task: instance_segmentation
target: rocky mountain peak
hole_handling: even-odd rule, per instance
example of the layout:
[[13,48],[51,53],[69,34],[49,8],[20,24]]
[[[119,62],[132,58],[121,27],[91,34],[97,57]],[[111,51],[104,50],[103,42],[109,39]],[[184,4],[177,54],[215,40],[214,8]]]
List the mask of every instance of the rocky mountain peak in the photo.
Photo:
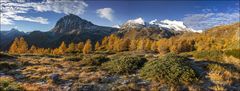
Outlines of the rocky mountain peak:
[[136,18],[138,19],[129,20],[120,27],[120,28],[124,30],[128,30],[130,29],[131,31],[131,28],[139,29],[146,28],[152,28],[162,30],[171,31],[180,32],[178,31],[185,32],[201,32],[201,30],[195,30],[186,26],[182,21],[172,20],[164,19],[166,20],[159,20],[155,19],[149,22],[145,22],[142,18]]
[[19,30],[15,28],[13,28],[9,31],[14,32],[19,32]]
[[135,19],[129,20],[121,26],[121,29],[136,28],[139,29],[145,27],[145,23],[147,23],[140,17]]
[[17,30],[19,29],[13,28],[12,29],[6,32],[5,35],[11,36],[18,35],[24,35],[25,33],[21,31]]
[[73,14],[68,14],[70,15],[67,15],[58,20],[55,26],[51,31],[57,33],[69,33],[82,32],[86,29],[91,27],[96,25],[94,25],[94,24],[88,21],[83,19],[78,16]]

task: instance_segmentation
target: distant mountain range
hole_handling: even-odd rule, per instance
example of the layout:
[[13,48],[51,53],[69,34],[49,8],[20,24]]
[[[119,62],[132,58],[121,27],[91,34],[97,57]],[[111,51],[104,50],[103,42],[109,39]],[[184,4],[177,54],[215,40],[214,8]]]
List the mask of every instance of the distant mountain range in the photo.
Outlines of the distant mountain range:
[[8,31],[0,31],[0,47],[2,50],[8,48],[11,44],[11,42],[17,37],[24,36],[27,34],[23,32],[21,32],[18,30],[14,28]]
[[[117,34],[122,36],[126,38],[134,39],[141,38],[148,38],[152,39],[157,40],[161,38],[168,38],[172,36],[178,35],[187,32],[202,32],[190,28],[186,26],[183,22],[179,21],[175,21],[167,20],[160,21],[156,20],[156,19],[149,22],[145,22],[142,18],[136,18],[138,19],[129,20],[125,23],[119,26],[119,32],[118,30]],[[116,25],[115,27],[117,27]]]
[[9,31],[0,31],[0,46],[1,50],[7,50],[10,46],[14,38],[22,36],[26,39],[29,45],[35,45],[39,47],[49,48],[47,47],[53,48],[58,47],[62,41],[65,41],[67,44],[71,42],[75,42],[76,43],[81,41],[85,41],[90,38],[93,42],[98,41],[99,41],[105,36],[107,36],[111,34],[115,34],[121,37],[132,39],[145,38],[149,38],[155,40],[162,38],[169,38],[169,37],[185,33],[186,32],[193,32],[191,33],[200,32],[186,26],[183,22],[179,21],[175,21],[165,20],[161,21],[155,20],[149,21],[151,22],[146,22],[141,18],[130,20],[123,24],[118,26],[112,27],[99,26],[94,24],[89,21],[83,19],[76,15],[70,14],[59,19],[56,24],[52,29],[47,32],[35,31],[28,33],[20,32],[20,31],[16,29],[12,29]]
[[123,29],[130,28],[138,28],[136,29],[143,28],[158,28],[161,30],[178,31],[193,32],[202,32],[202,30],[195,30],[186,26],[182,21],[178,21],[174,20],[173,21],[169,20],[160,20],[162,21],[155,19],[149,22],[145,22],[141,17],[136,19],[130,20],[127,21],[127,22],[120,26],[118,27]]
[[13,29],[10,31],[2,31],[0,32],[1,40],[1,50],[7,50],[16,36],[17,37],[23,36],[27,41],[29,45],[35,45],[39,47],[45,47],[45,48],[49,47],[54,48],[54,47],[58,47],[62,41],[65,41],[67,44],[71,42],[75,42],[76,43],[80,41],[87,41],[85,40],[90,39],[93,41],[97,41],[101,40],[104,36],[107,36],[117,31],[118,29],[116,28],[101,26],[96,25],[88,21],[83,19],[78,16],[71,14],[69,14],[59,19],[54,27],[54,28],[47,32],[35,31],[29,33],[19,32],[18,30],[14,29]]

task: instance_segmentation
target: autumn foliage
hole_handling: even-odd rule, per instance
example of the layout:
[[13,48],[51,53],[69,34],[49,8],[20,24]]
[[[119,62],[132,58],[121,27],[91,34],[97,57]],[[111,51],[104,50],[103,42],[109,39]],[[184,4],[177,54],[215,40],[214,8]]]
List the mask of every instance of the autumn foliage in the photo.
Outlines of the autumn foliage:
[[22,53],[26,53],[28,50],[28,45],[26,41],[25,41],[23,37],[19,38],[16,38],[13,42],[9,50],[9,53],[13,54]]
[[233,28],[231,26],[235,27],[240,24],[240,23],[239,23],[231,25],[218,27],[216,27],[211,29],[205,32],[201,33],[183,33],[182,35],[178,35],[168,38],[164,38],[157,40],[155,40],[147,38],[129,39],[129,38],[120,37],[114,34],[109,35],[111,36],[106,36],[100,41],[95,42],[88,39],[84,44],[83,40],[78,43],[70,42],[72,43],[67,44],[63,41],[60,45],[60,46],[54,49],[48,48],[39,48],[35,45],[31,45],[30,49],[28,48],[29,46],[23,37],[19,38],[16,38],[13,42],[9,50],[9,53],[14,53],[19,54],[23,53],[42,54],[54,54],[61,55],[67,53],[80,53],[87,54],[91,53],[95,51],[108,51],[112,52],[133,51],[145,51],[163,54],[165,54],[169,52],[178,53],[195,51],[214,50],[219,50],[228,49],[226,50],[235,49],[239,49],[239,38],[237,34],[238,34],[239,29]]
[[92,47],[91,40],[87,40],[87,41],[84,46],[83,51],[84,54],[88,54],[92,51]]

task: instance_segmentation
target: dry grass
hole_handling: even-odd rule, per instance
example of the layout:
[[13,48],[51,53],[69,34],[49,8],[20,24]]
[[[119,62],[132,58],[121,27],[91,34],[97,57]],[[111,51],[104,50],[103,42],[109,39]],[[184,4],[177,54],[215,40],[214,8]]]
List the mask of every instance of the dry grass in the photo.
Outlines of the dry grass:
[[[229,63],[234,65],[238,67],[240,67],[240,59],[236,58],[232,56],[224,56],[223,58],[225,63]],[[240,54],[239,53],[239,55],[240,55]]]
[[[11,69],[12,74],[7,74],[14,78],[16,74],[17,75],[22,75],[25,77],[16,80],[20,82],[21,86],[28,91],[63,91],[62,87],[66,84],[70,83],[71,84],[78,84],[77,87],[84,85],[93,84],[95,88],[103,87],[107,89],[110,88],[110,90],[136,90],[147,91],[151,90],[155,91],[162,90],[173,90],[171,91],[179,90],[183,90],[187,89],[190,91],[214,90],[216,91],[223,90],[235,90],[239,88],[240,84],[240,74],[239,70],[234,69],[240,66],[236,63],[240,62],[237,60],[233,60],[231,57],[225,58],[227,61],[223,63],[213,62],[208,61],[204,62],[197,62],[201,64],[194,65],[202,68],[207,74],[201,76],[210,80],[207,80],[200,78],[201,83],[195,83],[188,85],[183,86],[171,87],[165,85],[158,82],[151,81],[147,81],[139,77],[138,71],[134,74],[136,78],[132,77],[129,75],[114,75],[114,76],[110,74],[99,66],[91,66],[87,65],[83,66],[80,64],[82,60],[78,61],[64,61],[64,57],[56,58],[47,57],[29,56],[20,56],[15,59],[9,59],[2,61],[9,63],[20,63],[17,68]],[[52,73],[59,74],[59,83],[57,84],[53,83],[50,77]],[[111,55],[106,55],[113,59],[118,59],[120,56],[134,54],[129,52],[125,54],[123,53]],[[148,59],[159,59],[153,55],[149,54],[144,56],[144,54],[139,53],[133,55],[139,55],[145,57]],[[233,67],[234,64],[237,67]],[[139,81],[142,84],[138,84]],[[210,83],[212,84],[205,86]],[[123,82],[127,81],[127,83]],[[18,71],[15,70],[18,69]]]
[[[228,73],[230,72],[225,71],[227,72],[222,73],[224,74],[220,73],[216,73],[212,72],[208,73],[208,76],[207,76],[213,83],[218,84],[227,85],[231,85],[233,81],[230,79],[232,78],[231,74]],[[227,76],[228,75],[230,76]]]
[[227,91],[224,87],[220,85],[218,85],[210,87],[211,90],[218,91]]
[[79,80],[84,83],[95,82],[99,82],[101,78],[103,78],[106,74],[106,72],[104,71],[90,72],[89,72],[84,71],[80,73],[79,76]]

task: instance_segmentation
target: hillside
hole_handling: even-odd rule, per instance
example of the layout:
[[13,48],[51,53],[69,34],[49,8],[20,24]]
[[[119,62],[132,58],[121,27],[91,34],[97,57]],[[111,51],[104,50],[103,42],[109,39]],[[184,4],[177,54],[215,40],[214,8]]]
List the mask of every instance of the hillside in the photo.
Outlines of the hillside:
[[180,1],[176,0],[79,0],[0,0],[0,23],[0,91],[240,91],[240,25],[239,0],[184,0]]
[[[115,91],[124,90],[179,90],[200,91],[211,90],[215,91],[230,90],[234,91],[240,89],[240,70],[239,41],[239,23],[214,27],[203,32],[204,33],[188,32],[183,32],[179,34],[157,39],[152,39],[146,34],[150,31],[160,31],[158,30],[149,30],[149,28],[142,28],[140,31],[144,33],[136,33],[140,30],[127,30],[129,31],[138,34],[134,36],[125,34],[121,36],[116,35],[116,32],[104,37],[103,39],[95,43],[90,40],[83,42],[75,43],[71,40],[76,39],[89,38],[85,36],[73,37],[72,34],[64,34],[68,32],[58,32],[54,31],[48,32],[42,32],[38,31],[32,32],[28,35],[20,38],[16,38],[9,49],[8,53],[0,53],[0,89],[11,89],[23,91],[28,90],[32,91],[36,90],[77,91],[97,91],[101,90],[106,91],[113,90]],[[54,48],[49,47],[49,44],[56,43],[58,40],[60,44]],[[35,43],[46,44],[46,48],[37,45],[31,45]],[[83,30],[80,34],[84,34],[85,30]],[[66,43],[62,41],[60,42],[61,39],[66,41]]]

